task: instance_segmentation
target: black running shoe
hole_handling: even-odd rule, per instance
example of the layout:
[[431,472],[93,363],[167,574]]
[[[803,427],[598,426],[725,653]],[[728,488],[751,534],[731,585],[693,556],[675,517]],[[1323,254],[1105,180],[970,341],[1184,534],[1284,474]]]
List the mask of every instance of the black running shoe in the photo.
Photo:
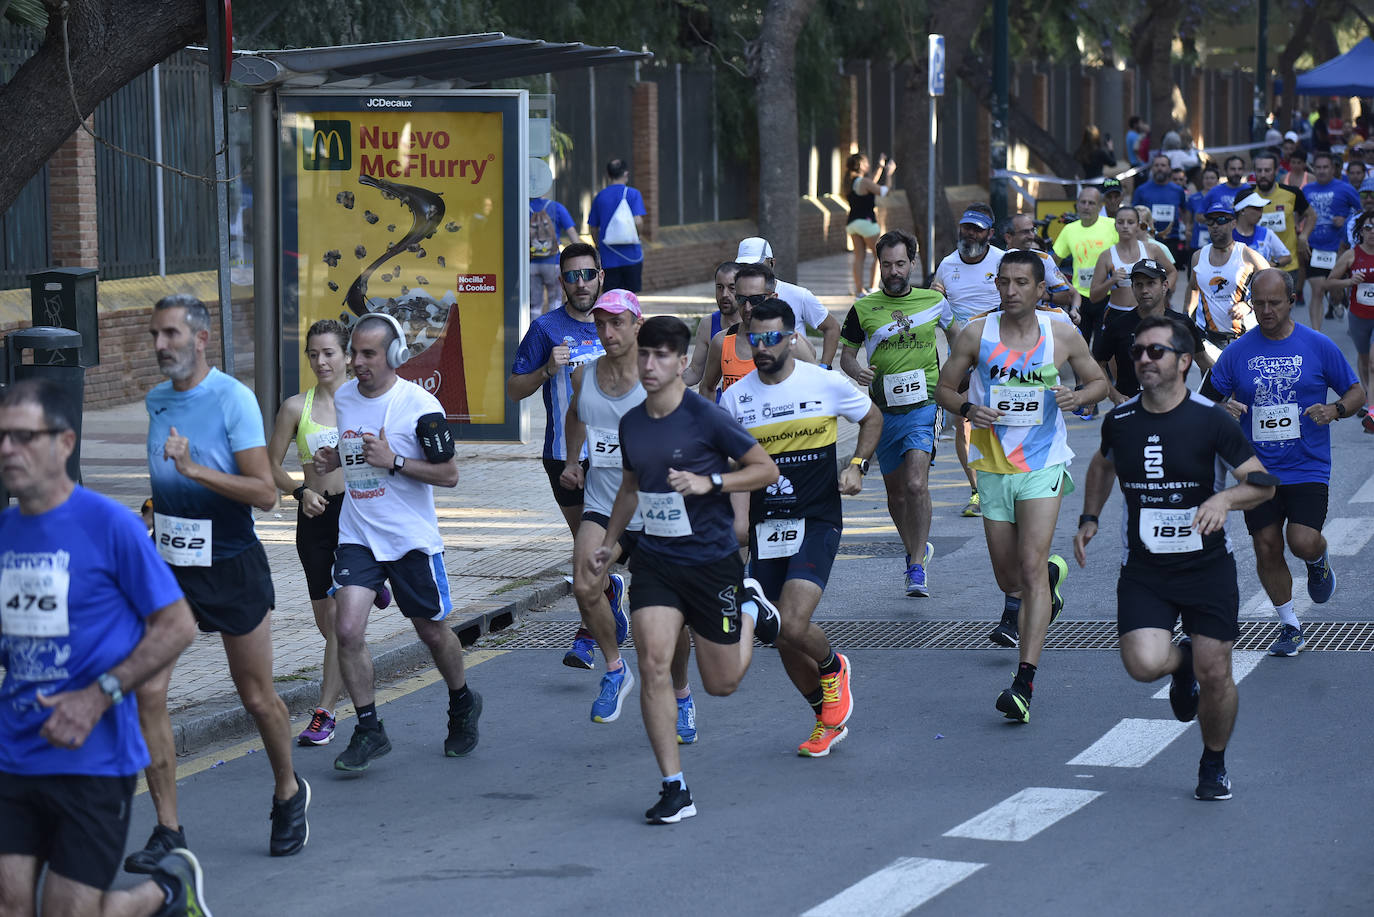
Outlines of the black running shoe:
[[183,848],[175,848],[166,853],[152,871],[152,880],[169,895],[169,900],[155,913],[155,917],[213,917],[204,899],[203,874],[200,864],[192,852]]
[[1228,800],[1232,798],[1231,785],[1223,765],[1210,765],[1203,760],[1199,765],[1198,778],[1198,784],[1195,793],[1195,798],[1202,801]]
[[1198,709],[1200,689],[1194,674],[1191,639],[1185,636],[1180,642],[1179,647],[1184,657],[1183,661],[1173,674],[1169,692],[1169,700],[1173,713],[1180,722],[1190,722],[1196,717]]
[[481,714],[483,705],[481,694],[471,690],[472,704],[468,711],[462,714],[449,713],[448,733],[444,746],[446,757],[462,757],[471,753],[478,744],[478,720]]
[[129,855],[124,862],[125,871],[138,874],[151,874],[155,872],[163,858],[173,849],[187,847],[183,827],[174,830],[158,824],[154,828],[144,848]]
[[996,701],[996,709],[1007,718],[1024,724],[1029,722],[1030,717],[1029,713],[1030,699],[1017,690],[1015,684],[1010,688],[1003,690],[999,695]]
[[347,748],[335,758],[334,765],[336,770],[351,772],[362,772],[368,768],[371,761],[387,754],[392,750],[392,746],[379,719],[378,729],[373,730],[363,729],[356,726]]
[[1064,607],[1064,601],[1059,589],[1067,575],[1068,567],[1064,558],[1058,555],[1051,555],[1049,559],[1049,577],[1051,596],[1051,617],[1050,624],[1055,623],[1062,612]]
[[271,824],[270,855],[276,857],[294,855],[304,848],[309,836],[307,813],[311,797],[311,789],[306,779],[297,774],[298,791],[290,800],[280,801],[274,798],[270,815]]
[[757,620],[755,626],[755,636],[760,642],[770,645],[774,644],[780,632],[781,621],[779,611],[766,597],[760,583],[755,579],[746,577],[743,581],[739,600],[741,604],[745,601],[754,601],[758,607]]
[[690,791],[677,780],[663,784],[659,801],[645,813],[646,819],[652,824],[674,824],[686,818],[695,816],[697,812]]
[[1004,610],[1001,620],[988,635],[988,639],[993,643],[1003,647],[1016,648],[1019,644],[1019,634],[1018,615]]

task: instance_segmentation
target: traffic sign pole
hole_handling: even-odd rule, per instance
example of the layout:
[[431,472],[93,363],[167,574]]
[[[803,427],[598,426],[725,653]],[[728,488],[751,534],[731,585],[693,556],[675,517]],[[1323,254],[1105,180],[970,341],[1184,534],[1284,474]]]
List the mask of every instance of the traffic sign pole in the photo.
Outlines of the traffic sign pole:
[[937,114],[937,100],[943,96],[945,87],[945,58],[944,35],[929,34],[928,78],[929,108],[926,245],[927,280],[934,276],[936,263],[934,242],[935,226],[936,163],[936,147],[938,123]]

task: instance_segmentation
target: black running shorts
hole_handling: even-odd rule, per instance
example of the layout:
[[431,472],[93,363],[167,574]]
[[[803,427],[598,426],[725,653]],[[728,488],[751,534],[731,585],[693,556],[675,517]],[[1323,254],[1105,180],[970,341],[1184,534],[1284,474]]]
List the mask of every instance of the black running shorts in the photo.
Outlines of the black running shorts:
[[332,571],[338,539],[338,526],[344,495],[340,493],[336,495],[326,495],[326,510],[318,516],[312,518],[304,515],[302,508],[298,505],[296,537],[296,549],[305,574],[309,598],[314,602],[328,597],[332,588]]
[[679,609],[687,624],[697,636],[717,644],[736,644],[740,641],[738,595],[743,576],[743,563],[736,551],[721,559],[705,565],[681,565],[638,550],[631,559],[630,607],[632,611],[651,606],[665,606]]
[[275,605],[275,594],[270,567],[262,544],[255,539],[249,548],[230,558],[215,562],[209,567],[172,567],[174,574],[193,612],[199,627],[204,632],[218,632],[234,636],[243,636],[254,631]]
[[[637,545],[642,532],[625,529],[617,540],[621,550],[619,562],[627,564],[629,558]],[[606,515],[590,511],[584,511],[581,517],[583,521],[591,522],[604,530],[608,528],[609,519]]]
[[1127,565],[1122,568],[1117,587],[1118,615],[1118,634],[1142,628],[1157,628],[1171,631],[1181,616],[1184,634],[1208,636],[1220,641],[1233,642],[1238,638],[1239,595],[1234,557],[1228,553],[1197,569],[1160,571],[1144,565]]
[[[559,479],[565,467],[564,461],[556,459],[543,458],[543,465],[549,480],[551,488],[557,504],[561,507],[575,507],[582,506],[584,502],[584,488],[571,489],[564,487]],[[589,467],[589,461],[584,459],[581,463],[585,475]]]
[[751,561],[749,567],[750,575],[760,583],[766,596],[776,602],[787,580],[798,579],[813,583],[822,589],[826,586],[839,545],[841,533],[839,528],[827,522],[814,519],[806,519],[802,541],[796,553],[788,557],[763,559],[758,556],[757,527],[751,527],[750,536]]
[[1327,517],[1329,489],[1327,484],[1318,482],[1281,484],[1275,488],[1275,496],[1262,504],[1244,512],[1248,532],[1252,534],[1268,526],[1285,522],[1301,525],[1320,531]]
[[130,805],[136,782],[136,776],[112,777],[69,775],[26,776],[0,772],[0,854],[34,857],[67,879],[104,891],[109,888],[118,873],[124,853],[130,818]]

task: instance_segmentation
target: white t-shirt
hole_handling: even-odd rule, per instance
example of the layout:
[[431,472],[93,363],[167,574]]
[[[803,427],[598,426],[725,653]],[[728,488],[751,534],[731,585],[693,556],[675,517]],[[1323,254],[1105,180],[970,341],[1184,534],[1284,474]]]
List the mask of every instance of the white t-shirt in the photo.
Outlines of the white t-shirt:
[[784,301],[792,308],[797,325],[818,329],[829,314],[825,307],[811,291],[806,288],[778,279],[775,285],[775,296]]
[[1000,308],[1001,302],[995,283],[1000,263],[1005,252],[993,245],[978,264],[969,264],[963,261],[957,250],[944,258],[937,267],[934,282],[942,287],[956,319],[961,324],[965,324],[974,316]]
[[398,378],[391,388],[379,396],[368,398],[360,394],[356,380],[347,381],[334,395],[339,433],[339,449],[346,485],[339,526],[339,543],[366,546],[378,561],[395,561],[414,549],[432,555],[443,552],[443,542],[439,532],[431,484],[366,464],[362,458],[363,433],[378,434],[383,428],[391,450],[408,461],[426,461],[416,435],[416,424],[421,415],[444,412],[438,399],[413,381]]

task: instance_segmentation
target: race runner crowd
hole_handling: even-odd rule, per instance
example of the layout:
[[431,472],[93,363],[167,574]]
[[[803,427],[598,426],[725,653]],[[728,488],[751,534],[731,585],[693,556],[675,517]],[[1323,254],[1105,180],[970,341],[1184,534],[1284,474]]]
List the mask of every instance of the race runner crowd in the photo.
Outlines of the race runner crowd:
[[[571,241],[556,254],[558,294],[523,336],[506,387],[513,401],[540,395],[548,418],[541,459],[572,538],[574,593],[582,621],[562,661],[579,670],[604,669],[589,718],[614,723],[637,681],[643,722],[663,780],[646,821],[667,825],[698,814],[679,751],[700,740],[688,660],[708,694],[731,695],[760,645],[775,648],[809,715],[798,755],[824,758],[847,736],[854,703],[851,661],[814,620],[843,534],[842,495],[860,493],[875,461],[906,557],[894,595],[932,597],[930,464],[947,425],[971,487],[964,515],[980,516],[1004,608],[987,639],[1018,650],[1017,667],[992,704],[1003,717],[1027,725],[1047,630],[1063,610],[1068,563],[1050,549],[1063,498],[1083,488],[1073,555],[1084,566],[1115,483],[1125,511],[1117,598],[1122,664],[1140,682],[1169,677],[1173,714],[1202,725],[1196,799],[1231,798],[1224,756],[1238,704],[1230,654],[1239,632],[1237,571],[1224,523],[1239,510],[1254,543],[1258,575],[1280,621],[1269,653],[1295,657],[1307,639],[1294,612],[1285,548],[1305,562],[1311,601],[1328,602],[1336,583],[1322,534],[1331,468],[1330,424],[1355,415],[1374,433],[1366,404],[1374,313],[1374,182],[1363,175],[1364,141],[1340,171],[1331,153],[1313,155],[1311,182],[1287,183],[1306,166],[1286,149],[1205,168],[1191,197],[1159,154],[1127,204],[1118,179],[1083,186],[1071,221],[1042,249],[1030,214],[996,223],[988,205],[975,202],[958,218],[958,244],[923,288],[915,238],[899,229],[880,233],[873,205],[889,188],[890,160],[851,159],[849,189],[856,300],[839,323],[808,290],[777,278],[768,241],[744,238],[733,261],[712,266],[717,310],[694,331],[674,315],[645,316],[634,290],[608,283],[605,240]],[[181,825],[167,692],[176,658],[199,630],[220,633],[234,686],[260,734],[273,777],[269,854],[289,857],[307,845],[311,785],[293,767],[295,747],[329,745],[345,691],[357,718],[334,769],[360,774],[393,748],[377,705],[366,620],[394,603],[430,651],[449,692],[444,755],[463,758],[477,747],[483,697],[467,683],[461,644],[445,621],[451,607],[432,489],[458,484],[454,442],[437,398],[395,372],[409,356],[402,327],[385,312],[311,326],[304,347],[317,384],[283,404],[268,441],[252,391],[207,363],[211,319],[203,302],[181,294],[157,302],[149,328],[164,381],[147,394],[150,498],[144,520],[69,479],[66,462],[76,445],[73,408],[50,382],[24,381],[0,394],[0,475],[19,503],[0,514],[0,898],[0,914],[35,914],[41,882],[44,913],[208,914],[201,870]],[[271,671],[272,578],[251,511],[273,507],[282,492],[298,502],[297,548],[326,650],[318,708],[295,737]],[[136,778],[143,771],[158,823],[144,847],[123,858]],[[1101,442],[1075,483],[1065,415],[1091,420],[1101,409]],[[1320,329],[1324,300],[1345,311],[1359,357],[1358,372]],[[839,454],[840,418],[858,425],[853,454]],[[149,880],[110,891],[120,863]],[[301,482],[281,466],[293,446],[305,471]],[[1308,326],[1292,314],[1310,282]],[[612,189],[628,180],[623,162],[611,162]],[[1186,282],[1185,312],[1172,308],[1171,293]],[[620,651],[633,630],[636,670]]]

